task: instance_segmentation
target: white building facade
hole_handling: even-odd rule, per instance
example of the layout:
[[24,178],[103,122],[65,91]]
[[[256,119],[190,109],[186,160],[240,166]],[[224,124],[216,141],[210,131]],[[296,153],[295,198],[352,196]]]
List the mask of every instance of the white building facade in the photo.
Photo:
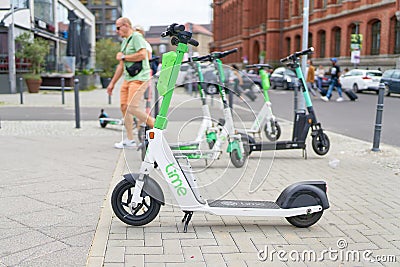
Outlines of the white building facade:
[[[50,48],[50,52],[46,59],[46,64],[45,68],[46,72],[62,72],[62,58],[65,56],[76,56],[76,69],[87,69],[94,68],[95,46],[96,39],[95,32],[95,16],[78,0],[0,0],[0,93],[15,93],[15,89],[10,86],[13,69],[10,65],[10,59],[12,63],[13,48],[12,39],[25,32],[31,32],[36,37],[40,37],[48,41]],[[17,77],[28,71],[27,66],[28,59],[17,59],[15,61],[15,68]],[[14,6],[14,12],[12,12],[11,6]]]

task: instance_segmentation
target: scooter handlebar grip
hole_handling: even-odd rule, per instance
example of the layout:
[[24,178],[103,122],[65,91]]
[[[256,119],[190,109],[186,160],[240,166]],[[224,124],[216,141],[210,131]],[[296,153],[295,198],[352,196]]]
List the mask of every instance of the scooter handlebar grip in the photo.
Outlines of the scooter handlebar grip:
[[233,48],[235,49],[228,50],[221,53],[221,58],[233,53],[237,52],[238,50],[238,48]]
[[199,44],[199,42],[194,39],[191,39],[187,42],[193,46],[197,47]]
[[183,25],[179,25],[177,24],[173,26],[173,31],[176,33],[180,32],[185,30],[185,26]]

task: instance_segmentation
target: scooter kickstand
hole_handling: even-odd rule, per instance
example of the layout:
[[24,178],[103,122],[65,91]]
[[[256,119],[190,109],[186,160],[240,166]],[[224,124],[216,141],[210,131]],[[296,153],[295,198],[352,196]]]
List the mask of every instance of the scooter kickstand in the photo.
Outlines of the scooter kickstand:
[[185,214],[183,220],[182,218],[182,222],[184,222],[184,233],[188,232],[187,231],[187,228],[190,221],[192,217],[193,213],[193,211],[184,211]]
[[306,148],[303,148],[303,158],[306,159],[307,159],[307,152]]

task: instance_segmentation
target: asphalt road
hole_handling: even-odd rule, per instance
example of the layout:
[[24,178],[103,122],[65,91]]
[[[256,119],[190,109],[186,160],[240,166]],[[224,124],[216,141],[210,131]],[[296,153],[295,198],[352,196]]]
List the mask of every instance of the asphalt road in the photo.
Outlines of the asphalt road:
[[[324,102],[318,97],[312,99],[314,108],[317,118],[321,123],[324,129],[366,141],[370,141],[372,146],[376,116],[376,112],[378,96],[374,93],[370,92],[362,93],[358,93],[358,100],[354,102],[349,100],[344,94],[345,101],[341,102],[334,101],[338,97],[337,92],[334,92],[331,102]],[[400,146],[400,125],[399,121],[400,109],[400,95],[394,95],[389,97],[384,97],[383,123],[381,137],[381,142],[392,145]],[[294,110],[293,112],[294,102],[293,91],[277,90],[270,90],[270,97],[274,114],[276,117],[288,120],[293,120],[294,116]],[[262,98],[258,96],[256,106],[262,106]]]
[[[324,129],[352,137],[371,142],[371,148],[372,145],[376,115],[377,97],[376,93],[364,93],[358,94],[359,99],[355,102],[349,101],[345,95],[345,101],[339,103],[335,101],[338,93],[334,92],[333,97],[333,101],[327,102],[323,102],[319,97],[313,99],[313,103],[317,118],[321,123]],[[0,120],[75,120],[75,112],[73,108],[57,107],[26,107],[4,106],[0,108]],[[384,98],[383,128],[382,126],[381,142],[392,145],[400,146],[400,125],[398,117],[400,113],[400,94]],[[270,90],[270,97],[273,104],[273,111],[276,117],[287,120],[293,120],[294,115],[293,106],[293,91],[277,90]],[[260,93],[256,101],[252,102],[245,98],[248,102],[245,103],[241,100],[237,98],[234,99],[235,104],[243,108],[235,108],[235,110],[243,120],[250,120],[254,119],[254,115],[247,111],[250,105],[256,113],[260,109],[263,103],[263,99]],[[170,111],[169,118],[176,121],[187,121],[202,113],[195,114],[196,111],[190,108],[182,108]],[[96,120],[100,112],[100,108],[92,107],[82,107],[80,110],[82,120]],[[111,108],[105,108],[110,117],[119,118],[121,117],[119,108]],[[216,106],[216,101],[210,111],[215,118],[222,117],[222,113]]]

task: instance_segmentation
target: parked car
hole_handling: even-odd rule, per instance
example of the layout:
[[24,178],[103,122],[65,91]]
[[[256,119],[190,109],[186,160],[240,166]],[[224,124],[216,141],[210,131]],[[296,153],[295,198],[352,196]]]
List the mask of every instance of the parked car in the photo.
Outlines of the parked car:
[[352,89],[356,93],[364,91],[375,91],[377,94],[379,91],[379,84],[382,76],[382,72],[378,70],[354,69],[347,72],[340,77],[340,81],[343,89]]
[[297,79],[295,72],[287,68],[283,67],[278,67],[280,68],[275,69],[271,75],[270,79],[271,89],[275,89],[279,87],[283,88],[284,89],[294,89],[294,86]]
[[400,93],[400,69],[389,69],[391,70],[386,70],[383,74],[380,82],[385,84],[385,93],[388,97],[391,93]]
[[[324,74],[324,75],[322,79],[322,88],[327,88],[329,87],[331,75],[329,74]],[[318,80],[316,75],[315,78],[315,88],[318,88]]]

